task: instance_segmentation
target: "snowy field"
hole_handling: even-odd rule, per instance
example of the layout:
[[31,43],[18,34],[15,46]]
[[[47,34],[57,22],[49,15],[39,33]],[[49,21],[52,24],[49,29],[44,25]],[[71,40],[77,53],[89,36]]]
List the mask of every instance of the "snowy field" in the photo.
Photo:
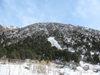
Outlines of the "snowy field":
[[[99,70],[100,70],[100,66],[98,65],[93,65],[86,63],[85,63],[81,61],[80,64],[80,65],[73,69],[73,67],[71,63],[70,66],[66,66],[66,65],[62,67],[61,66],[63,65],[58,64],[60,65],[53,63],[48,63],[48,65],[45,61],[41,62],[33,61],[32,62],[18,63],[5,63],[5,64],[1,62],[0,63],[0,75],[100,75],[100,71],[96,71]],[[89,67],[89,69],[88,70],[84,70],[83,67],[85,66],[88,65]]]

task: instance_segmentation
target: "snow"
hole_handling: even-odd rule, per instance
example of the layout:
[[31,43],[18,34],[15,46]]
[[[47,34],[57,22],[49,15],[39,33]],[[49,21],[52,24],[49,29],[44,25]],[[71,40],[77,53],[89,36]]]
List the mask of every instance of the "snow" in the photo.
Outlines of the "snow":
[[92,44],[90,43],[87,44],[91,47],[92,47]]
[[76,51],[71,47],[67,49],[69,50],[68,51],[72,52],[73,53]]
[[81,55],[82,60],[84,57],[84,55]]
[[96,54],[95,53],[91,51],[90,54],[92,55]]
[[55,40],[55,37],[49,37],[48,40],[51,44],[53,46],[54,46],[59,49],[62,49],[59,43],[57,43],[59,42]]
[[11,30],[16,29],[19,27],[13,26],[7,26],[4,28],[7,28]]
[[41,64],[39,63],[34,63],[30,65],[32,66],[29,66],[29,63],[22,63],[24,64],[16,63],[9,63],[5,64],[0,64],[0,75],[58,75],[58,73],[59,73],[55,67],[55,64],[52,63],[50,66]]
[[71,38],[67,38],[67,41],[70,42],[71,42]]
[[[82,61],[80,61],[80,66],[77,67],[76,70],[72,70],[71,68],[67,67],[65,67],[60,70],[62,74],[63,73],[65,75],[100,75],[100,71],[96,73],[97,72],[93,72],[95,71],[93,70],[100,69],[100,65],[94,65],[87,63],[86,63]],[[86,65],[90,66],[89,67],[89,70],[86,71],[82,68]]]
[[[4,63],[0,62],[0,75],[61,75],[59,74],[64,75],[100,75],[100,71],[96,73],[97,72],[93,72],[95,71],[93,70],[100,69],[100,65],[94,65],[87,63],[86,63],[82,61],[81,60],[79,66],[76,67],[76,70],[72,69],[72,63],[71,65],[70,63],[71,66],[66,66],[66,65],[62,68],[56,67],[61,65],[57,64],[56,64],[52,62],[49,63],[51,64],[45,64],[34,61],[35,62],[30,63],[32,62],[17,63],[10,63],[2,64]],[[86,71],[82,68],[86,65],[90,66],[89,67],[89,70]]]

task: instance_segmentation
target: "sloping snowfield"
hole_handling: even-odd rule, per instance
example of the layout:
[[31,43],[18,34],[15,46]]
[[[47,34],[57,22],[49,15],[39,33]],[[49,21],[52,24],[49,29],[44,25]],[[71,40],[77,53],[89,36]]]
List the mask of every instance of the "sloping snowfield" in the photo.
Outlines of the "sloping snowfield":
[[[96,70],[99,69],[100,69],[100,66],[98,65],[93,65],[86,63],[82,62],[81,60],[80,65],[81,66],[77,66],[76,69],[72,69],[72,65],[71,67],[72,64],[70,64],[70,66],[59,67],[62,65],[58,64],[60,65],[52,63],[48,63],[48,64],[44,62],[44,61],[40,63],[41,62],[31,61],[33,62],[18,63],[5,63],[5,64],[1,62],[0,65],[0,75],[100,75],[100,72]],[[86,65],[90,66],[89,67],[89,69],[87,71],[82,68]]]
[[55,40],[55,37],[49,37],[48,40],[51,44],[53,46],[54,46],[59,49],[62,49],[59,43],[57,43],[59,42]]

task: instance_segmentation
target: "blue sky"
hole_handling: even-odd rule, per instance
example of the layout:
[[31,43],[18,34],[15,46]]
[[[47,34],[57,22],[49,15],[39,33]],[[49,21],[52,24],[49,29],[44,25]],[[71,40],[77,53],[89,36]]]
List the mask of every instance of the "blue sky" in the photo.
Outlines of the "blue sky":
[[100,30],[100,0],[0,0],[0,24],[3,25],[7,26],[12,25],[18,26],[20,27],[35,23],[40,22],[58,22],[66,24],[71,24],[76,25],[83,26],[95,29]]

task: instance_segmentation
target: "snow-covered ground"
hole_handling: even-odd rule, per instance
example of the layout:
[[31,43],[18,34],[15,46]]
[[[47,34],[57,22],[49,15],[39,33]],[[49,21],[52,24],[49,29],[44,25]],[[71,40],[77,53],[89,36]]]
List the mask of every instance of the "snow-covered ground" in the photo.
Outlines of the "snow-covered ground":
[[[80,66],[77,66],[76,69],[77,70],[71,69],[71,66],[70,68],[68,67],[67,66],[61,69],[61,73],[63,73],[63,75],[100,75],[100,71],[97,72],[97,70],[100,70],[100,65],[94,65],[87,63],[81,61],[80,64]],[[87,66],[89,66],[89,69],[88,70],[84,70],[84,68],[82,68]]]
[[48,64],[44,62],[40,63],[41,62],[27,62],[23,63],[10,63],[2,64],[1,62],[0,67],[0,75],[59,75],[59,73],[58,69],[57,69],[55,64],[52,63]]
[[[67,66],[61,67],[62,66],[54,63],[48,63],[48,64],[44,62],[39,63],[41,62],[31,61],[33,62],[18,63],[9,63],[3,64],[1,61],[0,66],[0,75],[100,75],[100,74],[99,70],[98,72],[93,72],[97,69],[100,69],[100,66],[98,65],[93,65],[86,63],[82,62],[81,60],[80,65],[81,66],[77,66],[76,69],[72,69],[72,64],[69,65],[71,66]],[[86,71],[82,68],[87,65],[88,65],[89,66],[89,70]]]

